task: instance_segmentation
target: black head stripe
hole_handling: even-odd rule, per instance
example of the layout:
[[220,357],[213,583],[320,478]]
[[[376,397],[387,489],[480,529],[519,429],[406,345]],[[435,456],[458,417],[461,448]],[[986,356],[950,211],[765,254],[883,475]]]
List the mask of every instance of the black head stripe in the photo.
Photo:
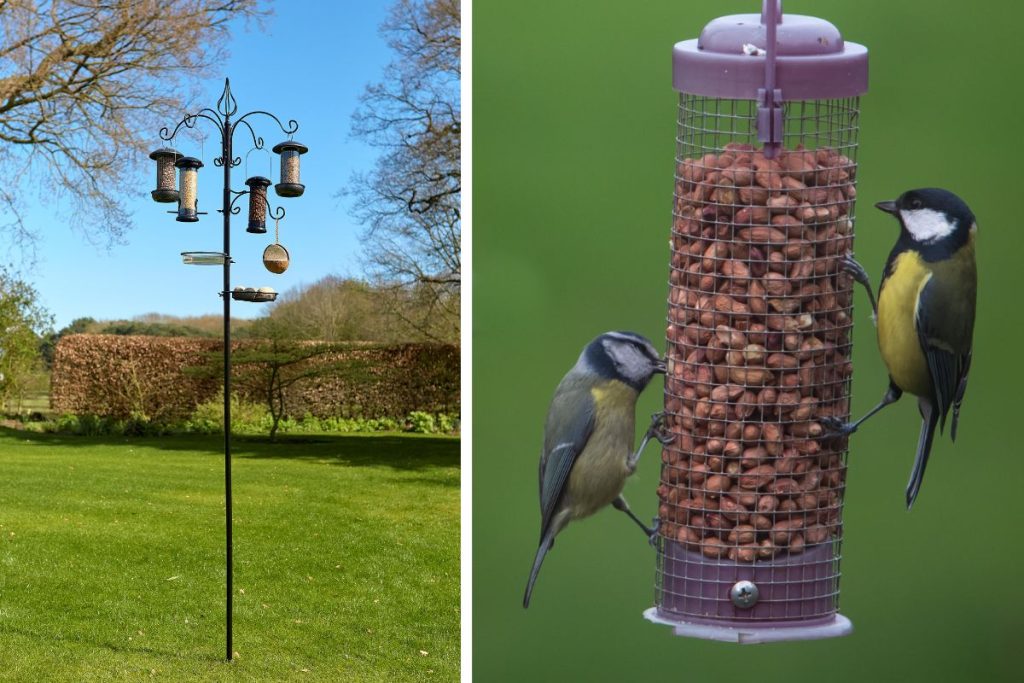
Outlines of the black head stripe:
[[627,331],[616,331],[607,333],[601,336],[603,337],[615,339],[632,344],[643,351],[652,361],[656,361],[660,360],[661,356],[655,348],[649,339],[639,334]]
[[589,343],[584,352],[584,357],[591,370],[601,377],[608,379],[614,379],[618,377],[618,373],[614,363],[604,347],[604,334]]

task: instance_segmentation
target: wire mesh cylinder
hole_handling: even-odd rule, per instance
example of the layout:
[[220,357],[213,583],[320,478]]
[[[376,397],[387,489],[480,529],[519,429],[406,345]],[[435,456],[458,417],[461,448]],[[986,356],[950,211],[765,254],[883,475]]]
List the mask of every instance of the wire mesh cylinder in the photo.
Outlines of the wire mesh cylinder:
[[175,161],[182,156],[177,150],[170,148],[159,148],[148,156],[156,162],[157,188],[150,193],[155,202],[168,203],[179,201],[179,194],[175,185],[176,178]]
[[[858,98],[785,102],[782,150],[773,158],[766,158],[757,140],[757,102],[680,94],[667,337],[668,359],[665,399],[668,426],[675,439],[664,448],[659,498],[660,530],[656,584],[657,617],[699,624],[738,625],[824,622],[836,617],[846,464],[845,439],[830,438],[819,421],[826,416],[848,418],[850,405],[852,309],[851,278],[842,271],[840,257],[852,249],[855,201]],[[736,598],[743,580],[754,584],[753,593]]]
[[267,189],[272,182],[263,176],[253,176],[246,180],[245,184],[249,187],[249,206],[247,232],[258,234],[267,233],[266,218],[268,208],[267,199]]

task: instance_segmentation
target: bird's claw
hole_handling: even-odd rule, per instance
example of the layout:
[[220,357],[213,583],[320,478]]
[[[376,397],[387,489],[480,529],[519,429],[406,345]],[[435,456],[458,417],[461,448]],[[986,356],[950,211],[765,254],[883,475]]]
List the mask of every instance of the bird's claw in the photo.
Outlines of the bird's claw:
[[848,252],[839,258],[842,271],[852,276],[855,281],[864,284],[870,281],[868,274],[862,265],[857,261],[852,253]]
[[820,418],[819,421],[828,436],[847,436],[855,432],[858,426],[854,423],[845,421],[834,417],[829,416]]
[[667,416],[666,412],[662,411],[653,414],[650,426],[647,432],[648,437],[656,439],[663,445],[667,445],[671,443],[675,440],[675,436],[668,429],[666,424]]
[[650,530],[648,541],[651,546],[657,548],[657,540],[661,524],[661,521],[659,517],[652,518],[652,526]]

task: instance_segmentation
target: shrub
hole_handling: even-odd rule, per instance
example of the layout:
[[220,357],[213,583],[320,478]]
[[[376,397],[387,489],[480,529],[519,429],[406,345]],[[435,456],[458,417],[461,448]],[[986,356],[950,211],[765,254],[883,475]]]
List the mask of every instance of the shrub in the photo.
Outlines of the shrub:
[[[233,394],[231,401],[231,417],[233,434],[260,433],[269,431],[271,418],[266,406],[242,400],[237,394]],[[223,411],[223,390],[216,397],[198,405],[189,419],[181,426],[184,432],[207,434],[222,433],[224,428]]]
[[433,414],[421,411],[414,411],[409,414],[408,419],[411,426],[410,432],[421,433],[427,434],[436,433],[437,427],[435,419]]

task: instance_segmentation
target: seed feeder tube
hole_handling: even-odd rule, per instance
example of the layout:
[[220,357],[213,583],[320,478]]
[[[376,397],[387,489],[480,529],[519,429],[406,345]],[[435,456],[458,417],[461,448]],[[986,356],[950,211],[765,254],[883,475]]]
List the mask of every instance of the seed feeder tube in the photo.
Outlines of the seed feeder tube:
[[308,147],[297,141],[288,140],[277,144],[271,149],[281,157],[280,182],[275,185],[275,192],[282,197],[300,197],[304,192],[304,186],[300,182],[300,155],[308,152]]
[[157,187],[151,193],[153,200],[160,203],[172,203],[178,201],[179,194],[175,186],[175,161],[183,156],[180,152],[172,148],[164,148],[156,149],[148,157],[156,161],[157,177]]
[[260,176],[255,176],[246,180],[245,184],[249,187],[249,212],[247,232],[258,234],[267,233],[266,223],[267,206],[267,189],[271,183],[270,179]]
[[738,642],[817,639],[849,634],[853,625],[838,612],[840,551],[846,470],[846,438],[828,436],[820,420],[849,417],[852,338],[852,281],[841,265],[853,242],[859,96],[867,91],[867,49],[844,40],[836,27],[820,18],[782,14],[781,1],[764,0],[762,14],[724,16],[709,22],[698,39],[676,43],[673,56],[673,85],[680,92],[667,328],[666,425],[674,439],[663,448],[657,545],[656,603],[644,617],[673,627],[677,635]]
[[179,185],[178,212],[176,220],[180,222],[198,222],[197,198],[198,169],[202,167],[203,163],[195,157],[181,157],[174,164],[179,170]]

